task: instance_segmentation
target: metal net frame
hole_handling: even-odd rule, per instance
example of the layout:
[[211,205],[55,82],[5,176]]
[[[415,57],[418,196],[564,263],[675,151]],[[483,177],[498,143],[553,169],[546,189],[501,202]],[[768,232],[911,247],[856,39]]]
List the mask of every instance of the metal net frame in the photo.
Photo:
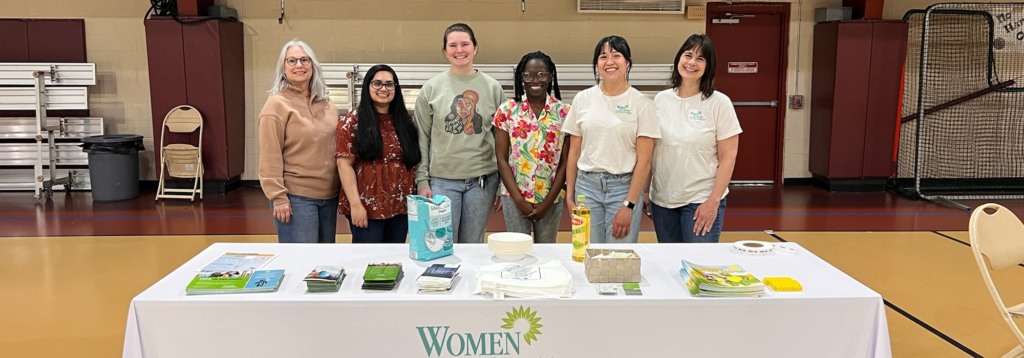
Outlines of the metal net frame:
[[967,210],[958,200],[1024,199],[1024,3],[939,3],[922,10],[911,10],[903,19],[910,24],[905,72],[896,175],[892,187],[903,195],[935,201]]

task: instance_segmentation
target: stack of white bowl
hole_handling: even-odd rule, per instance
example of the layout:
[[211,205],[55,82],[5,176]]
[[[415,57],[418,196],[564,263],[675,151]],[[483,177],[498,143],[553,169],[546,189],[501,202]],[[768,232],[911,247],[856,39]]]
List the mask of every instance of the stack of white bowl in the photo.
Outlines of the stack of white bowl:
[[527,253],[531,251],[533,246],[533,239],[531,235],[519,233],[505,232],[491,234],[488,237],[488,244],[489,250],[495,254],[498,259],[506,261],[514,261],[523,259]]

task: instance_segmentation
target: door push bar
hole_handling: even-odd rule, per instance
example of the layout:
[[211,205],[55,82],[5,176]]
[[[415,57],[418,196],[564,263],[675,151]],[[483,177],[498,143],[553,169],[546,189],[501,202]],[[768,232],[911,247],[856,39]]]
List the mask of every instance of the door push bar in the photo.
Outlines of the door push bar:
[[771,100],[773,101],[751,102],[733,102],[733,105],[737,107],[768,107],[777,108],[779,104],[779,100]]

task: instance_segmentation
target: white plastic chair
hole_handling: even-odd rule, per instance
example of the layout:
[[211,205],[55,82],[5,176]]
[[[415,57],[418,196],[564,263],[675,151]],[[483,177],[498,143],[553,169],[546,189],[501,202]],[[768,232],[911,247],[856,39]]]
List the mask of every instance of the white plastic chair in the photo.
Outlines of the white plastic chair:
[[[1024,336],[1014,321],[1015,317],[1024,319],[1024,303],[1009,307],[1004,304],[992,279],[990,272],[1013,268],[1020,263],[1024,262],[1024,225],[1012,211],[998,204],[990,203],[978,207],[974,210],[970,219],[969,230],[971,246],[983,278],[994,301],[1002,316],[1020,343],[1014,349],[1004,355],[1004,358],[1024,356]],[[993,214],[986,213],[985,209],[995,209]]]
[[[195,200],[196,194],[203,199],[203,182],[202,178],[204,173],[201,151],[202,143],[203,119],[198,110],[191,106],[181,105],[173,109],[165,116],[161,132],[161,168],[158,189],[156,197],[157,202],[163,198],[186,199]],[[199,132],[199,147],[189,144],[171,144],[164,146],[167,131],[175,133],[188,133]],[[194,179],[195,182],[192,189],[169,189],[165,187],[165,170],[170,177]],[[187,195],[167,193],[187,193]]]

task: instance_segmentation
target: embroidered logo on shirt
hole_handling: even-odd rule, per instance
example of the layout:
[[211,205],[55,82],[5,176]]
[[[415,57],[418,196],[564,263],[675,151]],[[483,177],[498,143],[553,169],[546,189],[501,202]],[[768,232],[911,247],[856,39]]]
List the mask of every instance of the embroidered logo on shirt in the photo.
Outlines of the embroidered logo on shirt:
[[629,107],[629,105],[621,106],[622,105],[617,105],[616,108],[615,113],[627,114],[631,114],[631,110]]
[[689,115],[690,119],[694,120],[703,121],[706,119],[703,115],[702,111],[698,110],[690,110]]

